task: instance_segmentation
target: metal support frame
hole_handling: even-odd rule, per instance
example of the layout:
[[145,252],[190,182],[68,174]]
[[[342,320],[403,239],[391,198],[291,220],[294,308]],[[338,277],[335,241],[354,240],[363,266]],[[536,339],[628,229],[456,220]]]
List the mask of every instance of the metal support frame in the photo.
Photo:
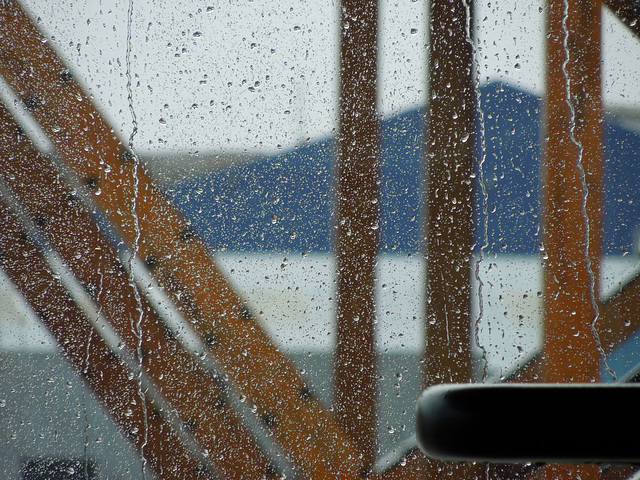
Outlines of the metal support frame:
[[203,451],[227,453],[223,455],[210,455],[203,461],[226,478],[239,478],[246,474],[256,478],[276,474],[275,470],[238,415],[228,403],[225,389],[211,374],[197,362],[176,337],[176,333],[162,321],[142,292],[137,291],[123,266],[115,248],[94,221],[90,213],[71,187],[67,186],[51,160],[36,150],[4,107],[0,104],[0,178],[19,202],[44,237],[58,254],[97,305],[127,349],[139,358],[141,369],[156,386],[197,441]]
[[380,124],[376,110],[377,0],[342,0],[342,28],[340,102],[340,116],[335,173],[335,242],[337,294],[336,314],[337,338],[334,362],[334,400],[337,418],[356,442],[364,455],[364,469],[371,469],[376,457],[376,425],[377,369],[374,329],[376,313],[374,288],[375,270],[379,245]]
[[156,280],[183,306],[197,333],[209,347],[209,352],[219,363],[235,387],[252,401],[276,440],[302,474],[312,479],[325,479],[335,475],[347,478],[359,478],[366,467],[363,454],[331,413],[319,402],[289,359],[274,345],[248,310],[243,301],[217,269],[204,242],[196,235],[190,225],[151,180],[135,155],[122,144],[47,42],[15,1],[7,0],[0,11],[0,72],[49,137],[63,159],[83,184],[101,195],[94,196],[95,203],[125,241],[150,268]]
[[178,480],[188,478],[213,480],[216,476],[182,441],[155,407],[152,398],[141,390],[135,375],[112,351],[81,310],[70,297],[56,273],[51,270],[44,255],[31,240],[4,199],[0,198],[0,265],[56,339],[67,360],[96,393],[114,421],[126,437],[136,448],[159,478]]
[[[533,359],[509,377],[509,381],[536,382],[558,376],[567,379],[577,374],[582,378],[594,379],[598,376],[601,356],[596,347],[591,326],[595,313],[588,290],[597,292],[597,278],[600,252],[601,208],[602,109],[599,88],[600,56],[599,5],[584,3],[590,10],[577,18],[575,14],[576,2],[571,2],[569,6],[571,12],[564,29],[557,9],[564,7],[563,2],[555,2],[550,20],[552,31],[549,50],[553,60],[549,75],[552,98],[545,113],[557,115],[557,109],[564,112],[563,125],[547,126],[552,134],[546,144],[546,158],[562,151],[565,159],[547,169],[547,175],[556,186],[546,189],[547,198],[556,202],[566,184],[561,176],[567,174],[556,169],[561,165],[572,171],[570,187],[573,223],[564,223],[578,239],[574,245],[561,246],[563,239],[555,231],[545,247],[552,250],[551,258],[546,262],[547,294],[556,295],[551,291],[554,280],[553,268],[562,268],[557,255],[566,263],[571,247],[581,270],[581,307],[581,323],[578,331],[575,325],[569,326],[570,332],[584,336],[578,342],[587,342],[588,353],[580,358],[571,358],[572,367],[560,367],[568,358],[551,353],[555,348],[554,342],[561,342],[560,348],[566,351],[566,346],[580,347],[572,336],[566,344],[566,335],[553,330],[558,327],[547,323],[544,352]],[[636,303],[633,298],[638,283],[636,279],[615,296],[601,306],[595,328],[605,354],[610,352],[626,338],[634,328],[625,326],[628,308]],[[609,0],[607,4],[637,36],[640,23],[637,2]],[[415,451],[407,454],[411,468],[392,467],[389,478],[410,474],[417,479],[422,468]],[[587,211],[589,233],[588,238],[590,266],[594,276],[586,275],[585,242],[587,235],[584,221],[576,225],[576,219],[582,219]],[[602,471],[603,478],[623,478],[633,470],[626,467],[613,467]],[[557,214],[558,208],[548,205],[546,224],[560,224],[566,220]],[[574,311],[572,307],[547,301],[547,311],[562,311],[568,309],[569,316]],[[572,87],[570,99],[573,109],[573,126],[571,120],[571,111],[567,116],[566,75]],[[570,60],[564,64],[564,33],[574,32],[568,41]],[[586,374],[574,371],[576,362],[587,363]],[[576,171],[579,159],[584,171],[584,182]],[[583,206],[583,187],[583,183],[587,186],[589,197]],[[580,159],[576,153],[576,145],[571,139],[571,134],[579,142]],[[527,478],[537,477],[542,471],[534,468]],[[566,476],[579,473],[575,471],[553,472]],[[550,337],[560,333],[560,339]],[[592,359],[584,358],[591,353]],[[596,285],[589,285],[593,279]],[[432,8],[432,21],[435,14]]]
[[[15,2],[6,0],[0,13],[0,70],[82,181],[92,189],[101,188],[98,204],[131,245],[138,238],[136,249],[183,310],[195,320],[198,331],[234,381],[256,403],[263,418],[268,418],[275,437],[306,476],[321,479],[328,475],[354,479],[368,472],[372,462],[371,403],[360,401],[345,389],[353,375],[343,369],[336,389],[339,423],[321,407],[292,367],[251,320],[242,301],[218,273],[201,241],[150,181],[134,154],[125,149]],[[594,325],[606,354],[629,334],[618,311],[632,301],[636,281],[600,308],[592,293],[597,291],[601,221],[601,104],[599,87],[600,3],[594,0],[549,0],[549,89],[546,108],[548,134],[545,143],[545,263],[546,332],[544,353],[522,368],[512,379],[558,381],[597,378],[600,355],[590,326],[599,311],[601,321]],[[472,69],[472,47],[466,27],[472,3],[431,0],[430,101],[427,126],[426,226],[425,245],[427,260],[427,331],[429,344],[425,358],[427,384],[468,381],[471,229],[471,188],[474,100]],[[371,260],[377,247],[377,206],[377,123],[353,121],[360,101],[360,116],[375,114],[375,17],[358,22],[360,2],[345,2],[346,21],[353,30],[367,24],[363,38],[343,36],[343,51],[340,158],[349,160],[339,164],[338,206],[338,230],[361,215],[367,221],[349,225],[358,230],[361,258]],[[1,255],[0,262],[47,322],[53,317],[43,312],[55,307],[57,295],[64,299],[60,312],[73,320],[81,314],[49,276],[44,262],[28,279],[9,255]],[[156,416],[151,417],[149,429],[160,432],[147,447],[162,459],[165,447],[187,459],[179,468],[196,476],[206,473]],[[362,397],[376,391],[370,375],[375,369],[372,328],[355,332],[365,336],[364,347],[344,344],[338,360],[357,355],[365,368],[372,368],[357,388]],[[372,299],[372,264],[346,261],[339,270],[347,274],[338,288],[345,300],[357,277],[356,268],[363,268],[362,299]],[[395,465],[382,478],[420,478],[436,470],[418,454],[411,452],[405,465]],[[0,238],[4,251],[30,252],[36,262],[45,261],[37,251],[17,224]],[[607,4],[636,35],[640,35],[636,1],[607,0]],[[98,364],[87,371],[101,370],[117,379],[124,375],[116,363],[110,363],[107,347],[96,340],[91,356]],[[346,326],[344,332],[351,332],[358,322],[346,299],[338,314]],[[345,229],[337,233],[336,246],[346,257],[354,251]],[[581,293],[575,305],[559,287],[568,284]],[[37,303],[42,299],[41,279],[51,294],[50,305]],[[4,226],[12,221],[7,208],[1,209]],[[353,441],[354,433],[367,432],[364,442]],[[60,324],[49,325],[63,343]],[[368,53],[360,58],[350,57],[361,47]],[[558,320],[566,313],[577,321],[568,323]],[[99,159],[112,167],[109,179]],[[255,371],[270,372],[256,383]],[[355,405],[358,413],[350,418],[347,410]],[[366,325],[374,312],[366,306]],[[134,219],[130,208],[135,202],[138,218]],[[577,472],[555,471],[564,478]],[[580,351],[584,354],[567,357],[566,352]],[[73,131],[85,131],[82,138],[75,138]],[[360,143],[350,151],[349,139]],[[107,406],[114,393],[105,392]],[[114,413],[117,422],[129,422]],[[355,86],[368,88],[354,94]],[[360,83],[366,72],[373,76]],[[162,471],[162,477],[178,476]],[[247,353],[254,361],[244,363]],[[352,333],[340,334],[346,340]]]
[[[601,86],[601,26],[602,4],[600,0],[547,0],[546,17],[546,52],[547,78],[543,118],[542,217],[544,250],[543,261],[543,299],[544,323],[543,344],[544,362],[543,377],[545,382],[599,382],[603,351],[595,328],[599,315],[599,278],[603,215],[602,203],[604,125]],[[576,477],[593,479],[601,477],[596,465],[572,466],[549,464],[540,473],[568,480]],[[583,414],[581,421],[593,426],[593,418]]]
[[602,208],[603,148],[604,133],[601,88],[601,2],[596,0],[549,0],[547,8],[547,90],[545,95],[542,175],[544,255],[543,265],[544,291],[544,352],[546,365],[544,380],[548,382],[598,382],[601,362],[598,339],[592,326],[598,320],[599,310],[598,292],[603,213]]

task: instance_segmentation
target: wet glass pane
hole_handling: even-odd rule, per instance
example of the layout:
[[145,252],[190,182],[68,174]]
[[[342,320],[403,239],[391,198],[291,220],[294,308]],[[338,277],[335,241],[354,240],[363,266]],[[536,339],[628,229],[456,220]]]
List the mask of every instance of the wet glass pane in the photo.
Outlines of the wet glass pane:
[[[506,381],[636,381],[639,349],[633,292],[638,268],[638,95],[640,51],[634,20],[602,7],[601,42],[572,41],[598,21],[582,22],[578,13],[590,1],[548,2],[423,2],[213,2],[140,0],[77,3],[11,1],[0,15],[0,122],[2,129],[0,204],[4,232],[0,252],[0,470],[5,478],[327,478],[331,475],[417,478],[441,467],[460,478],[509,478],[498,468],[464,470],[426,462],[415,439],[415,402],[423,388],[436,383],[498,383]],[[585,67],[594,57],[602,70]]]

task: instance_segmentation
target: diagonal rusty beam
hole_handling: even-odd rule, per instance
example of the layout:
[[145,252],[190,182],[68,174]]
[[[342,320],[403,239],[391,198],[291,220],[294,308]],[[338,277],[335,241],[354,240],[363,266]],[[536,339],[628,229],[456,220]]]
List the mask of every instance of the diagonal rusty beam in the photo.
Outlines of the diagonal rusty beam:
[[130,351],[142,354],[142,368],[171,404],[200,445],[203,451],[227,453],[207,456],[207,462],[226,478],[241,478],[244,474],[256,478],[276,472],[239,417],[228,404],[224,390],[208,372],[198,364],[151,307],[143,294],[136,289],[119,261],[118,254],[72,189],[66,185],[50,159],[39,153],[23,133],[4,106],[0,105],[0,177],[19,200],[31,218],[96,303]]
[[[505,468],[498,470],[497,475],[492,476],[490,480],[503,480],[506,478],[518,478],[524,480],[546,480],[550,478],[563,478],[558,476],[558,472],[549,471],[547,468],[536,465],[508,465],[506,470]],[[592,465],[588,467],[596,471],[595,475],[602,480],[629,480],[637,470],[637,466],[625,465],[614,465],[594,466]],[[585,478],[584,473],[579,470],[579,466],[565,466],[564,467],[566,471],[564,473],[569,475],[569,478]]]
[[638,37],[640,37],[640,3],[636,0],[605,0],[604,3],[619,19],[624,24]]
[[[595,327],[605,354],[609,355],[640,328],[640,316],[636,313],[640,311],[640,275],[633,278],[617,292],[609,298],[602,301],[600,308],[600,315]],[[507,377],[505,381],[515,383],[526,383],[542,381],[542,373],[544,362],[540,353]]]
[[33,243],[10,210],[4,199],[0,199],[0,265],[56,339],[65,356],[77,372],[90,386],[107,409],[111,417],[123,433],[142,455],[159,478],[179,480],[184,478],[211,479],[216,478],[188,449],[154,407],[152,399],[146,394],[141,393],[135,376],[109,348],[100,335],[91,325],[80,308],[73,302],[59,279],[49,267],[43,254]]
[[617,292],[602,302],[600,316],[596,327],[598,331],[602,345],[608,355],[610,353],[640,328],[640,275],[637,275],[626,284]]
[[194,314],[193,328],[209,346],[209,351],[224,369],[234,386],[256,405],[257,412],[267,423],[274,438],[303,474],[309,478],[324,479],[336,474],[347,478],[359,478],[364,467],[363,455],[332,414],[322,406],[290,360],[274,345],[238,295],[216,267],[205,244],[139,164],[136,155],[125,148],[44,38],[15,1],[5,0],[0,11],[0,72],[47,134],[65,161],[83,183],[95,193],[95,202],[123,238],[152,268],[153,275],[171,295],[188,300]]

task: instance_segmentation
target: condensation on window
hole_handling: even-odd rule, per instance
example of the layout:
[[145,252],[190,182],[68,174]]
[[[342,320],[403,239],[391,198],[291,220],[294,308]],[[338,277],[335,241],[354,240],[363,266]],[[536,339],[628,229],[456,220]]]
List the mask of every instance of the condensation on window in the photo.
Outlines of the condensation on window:
[[[497,383],[524,378],[527,364],[539,368],[528,381],[631,382],[638,376],[638,337],[631,291],[637,281],[640,238],[637,153],[640,149],[637,85],[640,46],[625,16],[603,6],[599,41],[583,51],[571,42],[586,29],[574,13],[574,2],[462,2],[447,10],[440,1],[203,2],[164,0],[74,2],[10,0],[0,20],[0,122],[2,126],[0,208],[4,227],[0,256],[0,468],[3,478],[306,478],[415,477],[427,467],[415,439],[415,403],[421,391],[432,383]],[[564,133],[566,171],[557,170],[555,131]],[[579,72],[594,54],[600,77]],[[565,351],[578,351],[570,369],[562,359]],[[551,357],[548,368],[539,361],[542,352]],[[501,478],[487,468],[486,478]]]

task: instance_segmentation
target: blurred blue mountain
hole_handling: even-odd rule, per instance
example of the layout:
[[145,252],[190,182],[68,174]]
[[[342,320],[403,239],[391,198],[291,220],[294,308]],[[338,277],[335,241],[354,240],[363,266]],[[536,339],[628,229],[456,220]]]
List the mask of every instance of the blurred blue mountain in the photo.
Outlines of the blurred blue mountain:
[[[335,142],[332,137],[272,156],[266,156],[248,163],[239,163],[186,179],[169,187],[169,194],[192,222],[194,227],[214,250],[277,251],[330,251],[332,246],[333,160]],[[539,242],[541,100],[533,95],[498,83],[481,87],[478,130],[485,133],[478,136],[476,152],[475,199],[476,249],[483,243],[485,217],[488,236],[486,251],[531,254],[538,252]],[[381,199],[381,251],[419,252],[421,248],[421,198],[423,110],[415,109],[384,120],[382,124]],[[607,117],[605,128],[605,254],[619,254],[633,250],[640,224],[640,135],[616,124]],[[479,184],[483,180],[485,196]]]

